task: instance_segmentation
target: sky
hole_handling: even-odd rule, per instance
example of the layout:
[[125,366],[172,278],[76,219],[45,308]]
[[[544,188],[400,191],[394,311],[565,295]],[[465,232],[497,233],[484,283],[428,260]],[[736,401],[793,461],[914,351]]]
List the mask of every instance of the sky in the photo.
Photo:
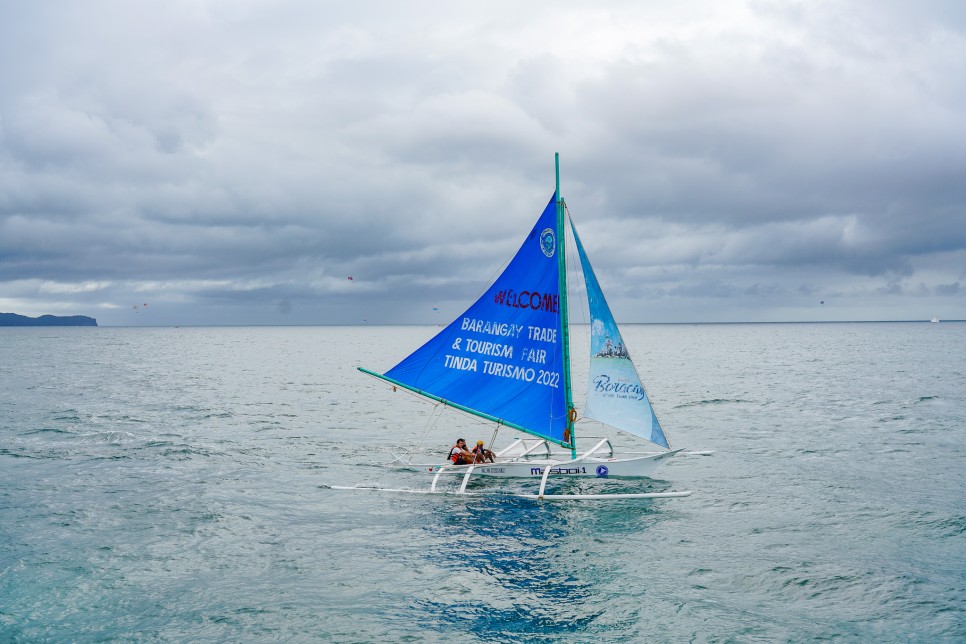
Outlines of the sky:
[[554,152],[561,157],[561,190],[615,316],[622,323],[966,319],[966,3],[959,1],[743,1],[367,2],[172,0],[167,2],[0,0],[0,312],[94,316],[100,325],[274,325],[444,323],[463,313],[516,251],[554,191]]

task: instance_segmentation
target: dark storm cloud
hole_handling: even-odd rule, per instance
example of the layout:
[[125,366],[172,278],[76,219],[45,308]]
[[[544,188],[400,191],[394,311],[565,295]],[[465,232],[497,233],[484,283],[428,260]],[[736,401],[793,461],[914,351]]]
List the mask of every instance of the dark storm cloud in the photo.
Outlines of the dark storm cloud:
[[966,276],[966,11],[957,2],[813,4],[766,2],[609,3],[603,8],[564,2],[461,7],[442,3],[194,3],[155,5],[97,3],[0,3],[0,311],[90,313],[105,323],[130,324],[134,304],[148,298],[157,323],[252,323],[437,322],[432,306],[457,315],[515,249],[553,190],[552,152],[563,153],[563,190],[618,317],[635,320],[834,319],[966,316],[960,283]]

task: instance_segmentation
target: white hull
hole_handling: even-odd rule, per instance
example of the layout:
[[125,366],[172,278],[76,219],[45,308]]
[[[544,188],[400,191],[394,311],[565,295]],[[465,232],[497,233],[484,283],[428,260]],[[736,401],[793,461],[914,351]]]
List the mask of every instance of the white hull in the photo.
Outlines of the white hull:
[[630,478],[649,477],[667,460],[678,452],[671,451],[628,458],[615,458],[585,457],[574,461],[543,458],[535,459],[523,459],[471,465],[436,464],[410,464],[403,467],[430,474],[454,474],[464,476],[472,468],[472,475],[499,478],[543,478],[546,467],[550,468],[549,474],[554,477],[577,477],[608,478],[613,477]]

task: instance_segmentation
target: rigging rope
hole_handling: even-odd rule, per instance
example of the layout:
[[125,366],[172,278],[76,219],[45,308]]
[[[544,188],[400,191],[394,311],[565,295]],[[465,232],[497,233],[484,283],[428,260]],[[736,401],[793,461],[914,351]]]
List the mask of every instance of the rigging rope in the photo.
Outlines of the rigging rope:
[[409,452],[407,456],[407,461],[410,463],[417,450],[421,448],[423,443],[427,436],[435,427],[442,415],[444,410],[440,408],[443,407],[443,403],[437,402],[433,407],[426,425],[422,433],[413,447]]

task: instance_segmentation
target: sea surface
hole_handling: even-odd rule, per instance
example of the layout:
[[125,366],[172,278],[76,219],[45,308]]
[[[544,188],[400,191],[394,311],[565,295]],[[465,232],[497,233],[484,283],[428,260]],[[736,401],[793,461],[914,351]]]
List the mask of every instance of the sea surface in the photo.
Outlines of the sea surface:
[[[0,329],[0,642],[247,642],[264,641],[413,642],[966,641],[966,323],[858,323],[840,324],[630,325],[623,335],[673,446],[716,453],[672,459],[653,481],[590,480],[557,484],[556,491],[694,490],[687,499],[546,503],[505,496],[459,497],[334,490],[332,484],[426,488],[430,478],[379,467],[399,455],[439,461],[457,436],[490,440],[494,426],[416,399],[354,369],[358,365],[385,371],[437,331],[432,327],[14,328]],[[608,434],[604,428],[582,422],[577,436]],[[640,449],[630,437],[612,436],[616,447]],[[576,332],[574,354],[586,349],[586,333]],[[587,369],[574,372],[579,390]]]

